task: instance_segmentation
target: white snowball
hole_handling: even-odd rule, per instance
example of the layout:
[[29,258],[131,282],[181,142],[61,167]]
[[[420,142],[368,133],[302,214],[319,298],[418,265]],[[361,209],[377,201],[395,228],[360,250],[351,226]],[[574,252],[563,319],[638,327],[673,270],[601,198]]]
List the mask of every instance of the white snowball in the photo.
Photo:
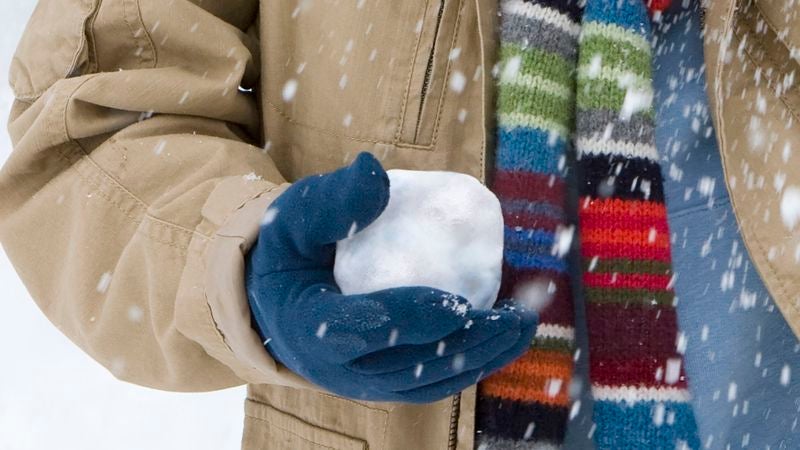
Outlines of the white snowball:
[[450,172],[390,170],[388,174],[390,182],[390,200],[384,212],[371,225],[348,238],[338,242],[334,270],[335,280],[344,294],[357,294],[404,286],[428,286],[463,296],[477,309],[488,309],[494,304],[500,285],[503,254],[503,219],[499,201],[491,191],[471,176]]

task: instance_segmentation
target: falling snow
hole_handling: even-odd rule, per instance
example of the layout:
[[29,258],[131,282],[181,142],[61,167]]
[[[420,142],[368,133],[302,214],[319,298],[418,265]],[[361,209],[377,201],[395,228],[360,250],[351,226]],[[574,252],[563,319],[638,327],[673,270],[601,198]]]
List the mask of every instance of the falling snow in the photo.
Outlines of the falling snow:
[[455,92],[460,93],[464,90],[467,80],[463,73],[457,70],[452,73],[452,74],[449,80],[449,88]]
[[284,85],[282,92],[282,97],[284,102],[291,102],[294,98],[296,94],[298,86],[298,82],[293,79],[289,79]]
[[128,308],[127,315],[128,319],[132,322],[139,322],[143,319],[144,315],[144,311],[139,306],[133,305]]
[[[710,297],[700,296],[704,301],[710,298],[718,287],[725,295],[726,306],[730,306],[730,317],[724,317],[730,326],[736,326],[737,315],[755,314],[764,311],[781,314],[774,304],[747,283],[759,275],[745,257],[742,263],[743,249],[735,249],[730,257],[720,259],[716,257],[725,240],[723,235],[732,231],[720,224],[720,231],[702,235],[694,248],[692,239],[687,239],[683,230],[674,230],[673,242],[691,246],[693,254],[704,258],[703,263],[718,270],[707,281],[706,289]],[[764,152],[772,161],[781,160],[788,168],[769,174],[760,174],[750,167],[731,177],[731,184],[744,183],[748,188],[769,190],[774,196],[775,204],[765,208],[762,215],[765,223],[773,222],[782,224],[790,234],[795,233],[800,222],[800,188],[792,178],[789,163],[793,156],[792,142],[783,142],[773,137],[765,119],[754,117],[748,121],[748,137],[736,145],[751,146],[753,151]],[[751,361],[757,373],[774,386],[789,387],[792,382],[792,363],[774,357],[768,335],[774,331],[765,325],[763,332],[764,340],[759,346],[764,352],[748,350],[737,354],[749,368]],[[680,355],[701,346],[710,363],[719,361],[722,357],[715,341],[724,333],[719,324],[709,317],[698,333],[697,328],[678,333],[674,348]],[[540,309],[549,304],[555,291],[555,283],[546,279],[539,279],[522,286],[514,292],[514,297],[533,309]],[[626,92],[621,117],[626,119],[653,106],[652,93],[637,86],[634,77],[622,77],[619,81]],[[740,378],[727,384],[727,401],[733,404],[725,410],[732,416],[758,415],[759,406],[754,400],[751,413],[747,386]],[[718,198],[726,190],[724,179],[704,176],[681,193],[687,201],[701,196],[711,201]],[[693,133],[709,138],[713,133],[708,110],[692,106],[686,109],[686,124]],[[705,448],[748,447],[757,434],[743,430],[728,442],[721,442],[713,435],[703,436]],[[687,81],[704,76],[705,67],[682,67],[675,67],[669,83],[671,89],[679,93]],[[670,384],[678,383],[681,372],[681,359],[671,359],[656,370],[655,378]],[[671,181],[680,182],[691,177],[687,166],[697,161],[684,161],[677,157],[669,161],[668,177]],[[574,230],[571,226],[560,230],[552,250],[554,255],[565,256],[571,247]],[[668,411],[663,403],[655,403],[652,412],[652,421],[656,426],[673,425],[675,418],[674,412]],[[339,50],[351,55],[340,60],[343,71],[359,52],[355,40],[346,36],[339,36]],[[800,263],[800,244],[787,246],[776,245],[768,249],[771,262],[788,254]],[[768,90],[760,90],[753,95],[752,114],[764,115],[769,113]],[[119,311],[131,322],[140,326],[145,323],[145,311],[138,305],[124,306]],[[199,408],[185,407],[190,399],[182,398],[174,402],[189,414],[193,409],[202,412],[189,422],[200,424],[203,416],[213,417],[208,411],[218,411],[224,408]],[[459,70],[453,71],[447,83],[449,89],[457,93],[463,92],[467,84],[467,77]],[[513,58],[502,67],[501,78],[511,79],[519,76],[521,58]],[[794,88],[794,72],[774,77],[776,85],[769,88],[786,91]],[[298,81],[290,78],[284,85],[281,94],[284,102],[291,102],[297,97]],[[165,155],[168,161],[167,140],[149,141],[145,150],[158,156]],[[599,77],[604,69],[602,58],[597,54],[591,58],[587,73],[590,78]],[[130,363],[122,356],[114,356],[109,363],[112,372],[118,375],[124,374]],[[112,272],[101,274],[94,290],[101,294],[107,294],[112,282]],[[169,98],[182,106],[193,99],[192,92],[177,88]],[[348,74],[337,73],[325,81],[330,85],[343,90],[348,87]],[[287,73],[308,74],[313,72],[314,64],[309,65],[305,62],[296,65],[287,61]],[[548,396],[557,396],[563,387],[561,379],[551,379],[545,391]],[[762,419],[766,426],[772,426],[776,421],[793,420],[793,429],[797,423],[797,417],[775,417],[767,414]],[[272,224],[278,215],[278,209],[270,208],[264,215],[260,225],[265,226]],[[457,372],[463,370],[466,361],[463,353],[452,356],[452,367]],[[353,115],[344,110],[336,112],[345,128],[353,126]],[[461,313],[466,312],[466,306],[448,297],[442,302]],[[465,60],[462,49],[455,47],[446,56],[451,61]],[[575,400],[570,408],[569,419],[574,420],[581,411],[581,400]],[[199,28],[199,23],[188,22],[184,28],[200,37],[204,30]],[[312,2],[302,1],[292,14],[295,18],[309,8]],[[388,334],[388,346],[396,345],[400,334],[396,328]],[[377,48],[368,53],[368,61],[373,62],[385,56]],[[460,109],[454,117],[462,124],[469,118],[467,109]],[[436,356],[443,356],[447,350],[446,342],[440,341],[436,348]],[[317,330],[316,336],[321,339],[326,335],[328,324],[322,322]],[[525,431],[525,439],[530,439],[537,425],[531,421]],[[647,241],[654,244],[659,236],[655,229],[649,229]],[[241,176],[244,180],[253,182],[262,179],[254,172]],[[758,70],[756,76],[764,86],[771,76]],[[747,338],[761,343],[762,331],[760,327],[756,335],[747,334]],[[421,378],[425,367],[420,363],[414,369],[414,377]],[[732,64],[736,62],[737,50],[735,46],[727,57]],[[595,270],[600,260],[594,256],[589,265],[589,271]],[[613,126],[608,126],[603,133],[605,138],[610,138],[614,132]],[[724,383],[715,397],[724,400],[726,391]],[[357,0],[355,10],[362,10],[367,4],[366,0]],[[650,196],[650,184],[644,183],[638,188]],[[93,383],[101,393],[110,390],[100,382]],[[99,315],[88,318],[90,322],[100,324],[103,316]],[[159,28],[160,21],[156,21],[148,30],[154,34]],[[423,22],[420,18],[414,31],[419,34],[423,29]],[[601,192],[605,189],[614,191],[613,176],[608,186],[601,186]],[[664,43],[655,42],[654,51],[663,51]],[[152,118],[153,112],[144,112],[140,117],[144,120]],[[791,30],[778,30],[780,38],[785,38]],[[136,391],[136,398],[146,397],[146,391]],[[62,204],[65,198],[61,193],[55,203]],[[472,79],[477,80],[481,73],[478,67]],[[155,406],[146,411],[148,415],[161,407]],[[593,424],[588,434],[590,439],[596,428]],[[369,23],[364,34],[369,34],[373,24]],[[349,236],[353,236],[357,228],[354,223]],[[238,405],[240,392],[232,396]],[[263,150],[270,150],[272,143],[268,141]],[[72,386],[80,386],[79,382],[66,383]],[[575,353],[576,361],[581,352],[578,348]],[[670,279],[671,288],[675,279],[674,274]],[[231,434],[235,436],[239,429],[234,428]],[[566,162],[560,161],[560,168],[564,168]],[[797,49],[789,49],[794,57]],[[793,393],[790,388],[780,392]],[[132,413],[125,411],[126,420]],[[656,15],[656,21],[665,19]],[[554,134],[550,141],[557,142]],[[60,435],[57,428],[52,434]],[[678,148],[682,143],[673,142]],[[203,424],[192,428],[204,428]],[[675,96],[666,101],[675,101]],[[685,150],[679,147],[677,153]],[[570,396],[573,390],[570,384]]]
[[783,195],[780,202],[780,212],[783,223],[789,230],[793,230],[800,220],[800,187],[794,186],[788,186],[784,191]]
[[327,332],[328,326],[327,322],[322,322],[319,326],[315,334],[317,338],[322,339],[324,338]]
[[780,377],[780,384],[783,386],[788,386],[791,379],[791,369],[789,365],[785,363],[781,370]]
[[261,222],[261,226],[266,226],[272,224],[276,218],[279,211],[276,207],[272,207],[267,210],[262,218]]

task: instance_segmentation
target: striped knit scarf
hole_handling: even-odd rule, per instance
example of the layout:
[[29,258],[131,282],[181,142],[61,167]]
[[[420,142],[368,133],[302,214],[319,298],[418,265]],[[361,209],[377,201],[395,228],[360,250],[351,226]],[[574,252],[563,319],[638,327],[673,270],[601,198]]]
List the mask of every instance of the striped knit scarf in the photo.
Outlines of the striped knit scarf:
[[[501,302],[528,302],[530,297],[550,297],[550,303],[540,312],[540,324],[530,350],[523,357],[480,384],[476,418],[477,442],[479,450],[560,448],[568,421],[580,406],[570,403],[574,345],[574,318],[567,263],[564,258],[571,236],[565,217],[567,148],[576,148],[579,233],[588,330],[591,391],[594,399],[592,436],[598,449],[659,449],[696,448],[700,446],[684,373],[671,283],[670,240],[658,154],[655,148],[651,81],[650,26],[646,6],[637,0],[502,0],[496,168],[493,187],[504,209],[506,248]],[[655,0],[651,7],[664,8],[668,2]]]

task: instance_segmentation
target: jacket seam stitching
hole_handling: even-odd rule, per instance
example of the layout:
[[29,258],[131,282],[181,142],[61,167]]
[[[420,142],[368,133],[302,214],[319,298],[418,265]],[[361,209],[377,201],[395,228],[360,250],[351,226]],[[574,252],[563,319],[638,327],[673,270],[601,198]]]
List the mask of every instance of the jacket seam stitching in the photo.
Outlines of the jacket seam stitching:
[[223,221],[218,230],[214,235],[209,237],[213,242],[217,237],[230,238],[241,238],[241,236],[231,236],[222,234],[218,231],[225,228],[233,217],[235,213],[243,208],[250,202],[260,198],[283,186],[283,184],[278,185],[274,185],[249,196],[238,204],[234,209],[229,212]]
[[[145,221],[149,219],[148,217],[144,217],[140,224],[137,228],[136,234],[140,235],[148,239],[148,241],[167,246],[177,250],[180,256],[185,257],[189,254],[189,247],[187,244],[186,246],[176,243],[176,242],[158,238],[152,234],[143,229],[141,225],[145,224]],[[160,225],[157,223],[153,223],[153,225]],[[167,229],[175,230],[171,228]]]
[[481,166],[481,177],[484,184],[487,184],[486,156],[487,150],[487,110],[486,106],[487,100],[486,96],[487,84],[485,76],[486,54],[485,46],[486,40],[482,23],[483,17],[480,6],[480,0],[475,0],[476,18],[478,30],[481,60],[480,67],[481,105],[481,125],[482,129],[481,138],[481,154],[480,158]]
[[[228,342],[223,332],[218,325],[213,309],[209,300],[208,292],[204,284],[202,290],[204,308],[214,334],[222,345],[225,351],[236,357],[236,353]],[[226,217],[219,229],[223,228],[228,224],[235,212],[240,210],[248,203],[277,189],[281,185],[276,185],[251,196],[247,199],[243,201],[233,210]],[[208,270],[208,266],[205,257],[201,257],[200,260],[202,274],[205,280]],[[217,233],[213,236],[209,237],[206,242],[209,246],[218,241],[218,237],[228,237]],[[237,357],[236,359],[243,367],[247,367]],[[250,365],[249,370],[255,369],[261,372],[258,368],[254,368]]]
[[[77,140],[71,140],[80,150],[82,154],[82,158],[85,158],[97,172],[107,180],[116,189],[136,202],[143,210],[142,219],[146,218],[184,234],[197,236],[208,240],[211,237],[198,231],[168,221],[160,218],[150,213],[150,206],[123,185],[109,173],[100,166]],[[122,151],[131,150],[116,139],[112,137],[105,143]]]
[[[84,12],[84,17],[79,22],[79,28],[77,46],[72,59],[66,72],[62,75],[62,79],[66,79],[74,70],[78,60],[86,43],[85,26],[93,14],[95,8],[99,2],[93,1],[84,3],[88,6]],[[15,98],[28,101],[32,101],[40,97],[51,88],[52,85],[42,89],[23,92],[17,92],[16,88],[13,89]]]
[[[78,149],[73,152],[78,158],[71,168],[82,182],[90,187],[91,193],[97,195],[116,209],[126,217],[131,220],[132,225],[136,226],[135,234],[143,236],[151,241],[172,247],[178,250],[183,257],[188,253],[189,246],[180,245],[175,242],[161,239],[143,229],[142,225],[148,223],[155,227],[162,227],[171,232],[179,232],[188,236],[193,236],[184,230],[177,228],[173,225],[149,214],[141,207],[141,203],[136,202],[143,214],[134,214],[126,209],[105,192],[102,186],[102,181],[97,181],[93,180],[88,176],[82,173],[78,165],[82,159],[89,162],[82,150]],[[68,153],[60,150],[58,153],[61,160],[68,164],[71,162]],[[110,188],[121,191],[116,185],[112,184]],[[69,142],[76,147],[79,147],[75,142]],[[208,239],[205,235],[200,235],[201,238]],[[107,182],[108,178],[102,177]]]
[[[789,45],[785,40],[781,38],[779,33],[775,30],[779,30],[775,25],[770,17],[765,14],[763,9],[759,2],[754,2],[754,6],[758,11],[758,15],[762,18],[773,33],[782,46],[788,49]],[[775,64],[775,60],[770,56],[768,56],[771,61]],[[762,41],[762,37],[758,36],[759,41]],[[765,52],[765,54],[769,54]]]
[[414,71],[419,53],[420,46],[422,41],[423,31],[425,27],[425,19],[427,19],[428,12],[430,5],[430,0],[426,0],[423,9],[423,23],[419,34],[413,47],[412,59],[409,68],[405,92],[403,99],[398,125],[397,125],[392,143],[395,144],[402,142],[402,132],[404,128],[405,119],[407,112],[408,103],[412,84]]
[[[400,148],[431,151],[435,146],[435,139],[432,139],[431,144],[416,144],[411,142],[407,142],[402,139],[402,132],[404,128],[404,123],[407,112],[409,98],[414,71],[422,39],[423,33],[420,32],[413,47],[413,51],[401,108],[393,138],[389,140],[373,139],[347,135],[335,131],[331,129],[321,127],[302,122],[290,116],[281,108],[277,105],[266,95],[263,96],[265,103],[276,113],[280,115],[283,119],[292,124],[310,129],[320,133],[356,142],[362,142],[374,144],[390,145]],[[425,20],[431,0],[427,0],[423,9],[425,13],[422,20]]]
[[[306,425],[312,428],[317,429],[364,443],[366,440],[337,430],[328,428],[309,422],[286,411],[284,411],[268,403],[251,398],[245,399],[263,408],[269,408],[274,410]],[[345,398],[332,395],[322,392],[318,392],[320,395],[337,400],[343,400],[357,406],[384,413],[384,438],[382,441],[382,447],[376,450],[383,450],[385,446],[386,431],[388,411],[383,409],[373,408]],[[327,448],[332,448],[322,444],[309,440],[297,434],[278,425],[273,421],[266,418],[258,417],[252,414],[246,414],[247,417],[264,422],[268,424],[297,436],[306,441]]]
[[[446,422],[448,422],[448,426],[452,426],[452,418],[454,414],[454,402],[453,398],[459,393],[454,395],[447,398],[448,402],[448,408],[447,417],[451,418]],[[449,431],[444,438],[444,444],[443,449],[450,449],[451,436]],[[458,427],[458,423],[456,420],[456,428]]]
[[[68,111],[79,89],[92,80],[95,76],[90,76],[81,82],[66,96],[63,114],[63,128],[66,140],[77,148],[80,159],[85,159],[90,163],[92,168],[102,177],[111,184],[113,188],[120,191],[141,206],[143,210],[142,218],[148,217],[178,231],[207,239],[211,237],[196,230],[192,230],[159,218],[149,213],[150,205],[144,202],[101,167],[91,156],[89,152],[82,146],[78,140],[71,137],[68,124]],[[112,137],[107,142],[108,145],[117,146],[117,148],[125,147],[119,141]],[[100,195],[104,196],[99,189],[101,185],[93,183],[76,171],[82,179],[88,183],[92,184]],[[117,203],[110,199],[106,198],[106,200],[111,202],[121,210]],[[126,213],[126,216],[133,219],[130,215]]]
[[[134,224],[138,226],[143,221],[145,214],[137,215],[125,210],[119,203],[111,198],[102,188],[101,182],[89,179],[89,177],[82,173],[78,165],[81,160],[86,160],[85,156],[80,155],[74,166],[75,173],[78,175],[79,179],[92,188],[92,193],[98,195],[118,210],[126,217],[132,220]],[[70,160],[62,152],[62,156],[66,161]]]
[[[273,421],[251,415],[246,415],[250,419],[259,421],[295,436],[306,442],[310,443],[317,446],[332,450],[337,450],[334,448],[329,446],[306,438],[299,434],[280,426]],[[334,433],[333,431],[329,430],[309,424],[306,425],[321,430],[323,430]]]
[[[726,49],[721,49],[717,58],[715,80],[716,114],[720,127],[718,138],[721,150],[724,146],[724,134],[725,124],[722,113],[723,105],[722,91],[723,87],[722,82],[722,74],[725,67],[724,60]],[[759,256],[764,262],[763,266],[775,281],[780,292],[785,299],[786,297],[786,288],[784,283],[778,275],[768,258],[764,258],[765,252],[763,247],[758,239],[751,240],[744,237],[746,233],[742,233],[742,239],[747,247],[754,244],[760,252]],[[734,193],[730,191],[730,200],[735,213],[737,209]],[[752,230],[755,235],[755,230],[750,228],[750,226],[741,222],[737,216],[737,222],[741,228]],[[736,22],[735,15],[741,20],[739,11],[734,10],[729,13],[731,18]],[[741,42],[739,35],[735,32],[734,25],[729,25],[730,32]],[[721,151],[724,172],[727,173],[727,167],[725,163],[725,153]],[[789,304],[786,305],[793,308],[795,313],[800,312],[800,307]],[[750,60],[755,64],[746,48],[745,52]],[[725,183],[729,190],[731,189],[728,183]],[[758,264],[756,268],[758,272]]]
[[[446,104],[449,97],[448,94],[449,89],[448,86],[449,80],[453,65],[453,61],[448,57],[443,81],[442,90],[436,115],[432,139],[430,146],[435,147],[438,141],[439,134],[442,116]],[[464,6],[463,0],[459,0],[456,21],[454,25],[455,28],[449,50],[452,51],[458,39],[461,29],[461,23]]]
[[349,399],[343,397],[339,397],[323,392],[319,392],[319,395],[352,404],[362,408],[365,408],[373,411],[382,413],[383,421],[382,441],[379,450],[384,450],[386,447],[386,442],[388,434],[388,419],[389,411],[385,409],[372,407]]
[[138,14],[137,16],[147,42],[151,49],[152,55],[152,67],[154,68],[158,66],[158,51],[152,38],[152,37],[145,24],[141,8],[141,4],[140,0],[136,0],[136,9]]
[[[134,43],[139,47],[140,41],[145,41],[151,53],[151,57],[145,57],[143,52],[134,52],[139,61],[139,67],[144,66],[150,59],[151,67],[156,67],[156,54],[153,42],[143,22],[141,15],[139,0],[123,0],[122,5],[123,15],[123,19],[129,30]],[[144,38],[137,36],[136,24],[132,23],[135,19],[141,27]],[[131,5],[135,11],[129,11]],[[134,16],[130,17],[129,12]]]
[[86,38],[88,65],[89,73],[96,73],[99,69],[99,64],[96,45],[96,40],[94,31],[94,27],[97,19],[99,9],[102,5],[102,0],[98,0],[96,10],[91,13],[83,25]]
[[[137,227],[141,223],[142,217],[131,215],[131,213],[124,210],[120,204],[109,197],[101,188],[100,182],[91,180],[81,172],[79,164],[81,160],[85,160],[97,169],[97,164],[90,158],[88,153],[78,140],[71,138],[68,123],[68,111],[72,101],[80,88],[91,80],[94,76],[90,76],[80,82],[75,87],[66,97],[63,102],[62,123],[66,144],[72,148],[74,154],[77,158],[71,166],[80,179],[93,188],[93,191],[121,212],[126,217],[132,220]],[[139,205],[146,212],[146,205],[134,196],[128,193]],[[64,152],[59,152],[61,157],[69,164],[70,163],[68,155]],[[98,171],[103,179],[111,178],[100,169]],[[118,189],[122,187],[118,183],[113,183],[112,188]]]
[[[785,70],[780,70],[781,64],[775,60],[772,54],[767,50],[767,46],[764,44],[762,36],[758,33],[745,33],[745,36],[750,36],[753,41],[757,42],[763,52],[763,58],[769,62],[775,69],[775,72],[785,75]],[[775,36],[783,47],[787,48],[784,42],[779,37],[774,26],[763,12],[757,2],[755,4],[757,18],[761,18],[765,21],[766,25]],[[785,97],[787,90],[780,93],[782,94],[776,96],[784,105],[789,111],[795,119],[800,121],[800,116],[796,110]],[[752,64],[758,68],[759,65],[746,44],[743,51]],[[737,22],[744,22],[748,23],[748,29],[752,24],[750,18],[745,18],[741,12],[737,11],[736,14],[737,18]],[[743,32],[737,31],[734,25],[733,33],[737,35],[737,39],[742,42],[741,36]],[[775,81],[775,76],[769,76],[769,78]]]
[[[758,247],[767,268],[780,289],[783,298],[788,298],[786,285],[781,277],[777,273],[773,265],[769,259],[762,256],[768,254],[762,243],[759,232],[748,223],[744,224],[740,223],[741,227],[750,230],[752,235],[759,237],[753,240],[754,244]],[[761,46],[764,53],[764,58],[770,62],[780,74],[783,70],[777,70],[781,66],[774,59],[770,52],[766,51],[766,47],[763,42],[761,36],[757,36],[752,38]],[[796,120],[800,120],[794,108],[787,103],[784,91],[778,97]],[[762,18],[773,33],[777,35],[774,30],[776,29],[756,3],[757,14]],[[745,44],[744,52],[749,60],[754,66],[758,66],[754,57]],[[746,21],[749,25],[751,21],[742,16],[740,11],[734,12],[738,17],[738,21]],[[795,304],[787,303],[786,306],[791,307],[796,313],[800,312],[800,307]],[[734,33],[739,41],[742,42],[740,33],[736,31],[734,26]],[[780,44],[784,45],[782,39]],[[743,237],[743,241],[748,242]]]
[[[65,170],[72,170],[77,175],[78,179],[84,182],[91,189],[91,193],[97,195],[116,209],[126,217],[131,219],[131,224],[136,228],[133,235],[140,235],[153,242],[171,247],[177,250],[180,256],[186,257],[189,249],[176,243],[158,238],[142,229],[143,224],[156,218],[145,214],[140,215],[135,215],[125,210],[119,203],[114,200],[102,189],[101,182],[94,181],[82,173],[78,165],[84,159],[81,155],[81,150],[76,150],[74,141],[67,144],[73,144],[73,155],[78,156],[73,165],[69,162],[71,161],[68,151],[62,150],[57,151],[58,157],[70,166]],[[171,231],[175,231],[175,228],[163,223],[157,222],[150,222],[155,226],[161,226],[166,228]]]
[[421,150],[430,150],[433,145],[419,145],[400,142],[355,137],[341,134],[329,129],[324,128],[301,122],[287,115],[270,100],[265,97],[265,102],[273,111],[279,115],[286,121],[296,126],[304,127],[319,133],[328,135],[347,140],[358,142],[364,142],[373,144],[390,145],[400,148],[407,148]]
[[344,402],[348,403],[377,412],[388,413],[389,410],[381,408],[372,407],[362,403],[360,403],[350,399],[329,394],[325,392],[319,392],[319,395],[340,401],[344,401]]

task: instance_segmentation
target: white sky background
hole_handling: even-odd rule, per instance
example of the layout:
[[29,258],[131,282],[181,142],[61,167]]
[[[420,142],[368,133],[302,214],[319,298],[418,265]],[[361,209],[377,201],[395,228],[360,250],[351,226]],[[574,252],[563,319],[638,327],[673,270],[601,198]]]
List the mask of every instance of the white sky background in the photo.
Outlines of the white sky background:
[[[244,390],[240,388],[209,394],[180,394],[160,392],[124,383],[115,379],[103,368],[75,347],[48,322],[33,303],[4,254],[0,248],[0,387],[0,450],[38,450],[51,449],[74,450],[122,450],[161,449],[226,450],[239,449],[242,429]],[[12,99],[7,78],[8,67],[16,45],[35,4],[35,0],[2,0],[0,6],[0,162],[4,162],[11,150],[6,130],[6,120]]]

